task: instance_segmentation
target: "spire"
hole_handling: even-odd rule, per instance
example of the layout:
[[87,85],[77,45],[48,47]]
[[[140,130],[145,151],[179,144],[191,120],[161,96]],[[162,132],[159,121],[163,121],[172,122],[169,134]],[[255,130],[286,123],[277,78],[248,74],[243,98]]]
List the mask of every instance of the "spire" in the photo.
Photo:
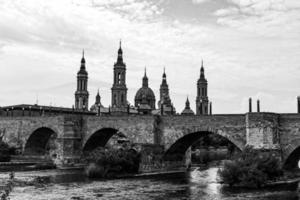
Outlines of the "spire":
[[146,66],[145,68],[143,80],[143,82],[142,86],[144,87],[148,87],[148,79],[146,73]]
[[83,74],[87,74],[85,63],[86,65],[86,63],[84,55],[84,48],[82,52],[82,57],[81,62],[80,69],[78,73]]
[[121,53],[122,53],[122,46],[121,42],[122,43],[120,38],[119,44],[119,48],[118,52]]
[[100,104],[100,100],[101,98],[99,92],[99,88],[96,96],[96,100],[95,104]]
[[163,79],[166,79],[165,66],[164,68],[163,75]]
[[185,109],[190,109],[190,103],[187,95],[186,105],[185,103]]
[[202,59],[200,73],[200,79],[205,79],[204,70],[203,63],[203,59]]
[[117,63],[123,63],[123,57],[122,46],[121,41],[120,39],[119,45],[118,54]]
[[81,63],[85,63],[84,53],[84,49],[83,48],[82,55]]

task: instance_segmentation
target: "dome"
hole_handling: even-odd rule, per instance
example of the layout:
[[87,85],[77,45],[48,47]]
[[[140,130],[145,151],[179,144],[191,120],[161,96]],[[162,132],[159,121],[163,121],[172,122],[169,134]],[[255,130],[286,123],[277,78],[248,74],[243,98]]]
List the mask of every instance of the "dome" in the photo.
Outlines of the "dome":
[[144,87],[140,88],[137,92],[135,96],[135,100],[143,100],[141,99],[146,98],[148,100],[155,100],[155,96],[154,93],[151,88],[147,87]]
[[137,107],[141,104],[147,104],[153,109],[155,109],[155,97],[154,93],[151,88],[147,87],[141,87],[137,92],[135,96],[135,106]]

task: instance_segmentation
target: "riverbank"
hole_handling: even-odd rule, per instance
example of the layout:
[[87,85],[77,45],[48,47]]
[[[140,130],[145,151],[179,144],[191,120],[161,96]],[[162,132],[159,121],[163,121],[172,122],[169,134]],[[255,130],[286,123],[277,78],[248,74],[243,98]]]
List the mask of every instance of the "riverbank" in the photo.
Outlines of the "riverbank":
[[[31,185],[42,184],[52,182],[61,183],[65,182],[80,181],[97,180],[101,179],[90,179],[85,175],[84,170],[80,169],[63,169],[65,170],[57,169],[52,169],[50,170],[25,171],[15,172],[14,184],[19,186],[26,185]],[[106,178],[101,180],[121,179],[140,178],[149,178],[161,176],[160,177],[172,176],[176,174],[183,174],[187,171],[179,170],[172,170],[174,171],[158,172],[147,173],[135,174],[123,174],[117,175],[112,178]],[[8,176],[8,172],[0,172],[0,180],[6,180]]]
[[[88,178],[85,174],[83,169],[78,169],[74,168],[72,169],[55,169],[43,170],[27,171],[23,171],[15,172],[14,175],[13,185],[22,187],[23,186],[37,185],[51,183],[65,183],[77,181],[82,182],[98,180],[105,180],[124,179],[147,178],[154,178],[158,177],[160,178],[179,175],[180,176],[189,172],[182,170],[162,171],[152,172],[137,174],[120,174],[110,178],[106,178],[98,179]],[[298,177],[290,178],[284,177],[284,180],[280,180],[269,182],[261,188],[275,187],[279,187],[283,185],[287,185],[295,184],[300,182],[300,176],[296,176]],[[9,173],[7,172],[0,172],[0,183],[8,182]],[[207,167],[197,167],[190,170],[191,171],[196,170],[201,171],[207,169]],[[234,188],[246,188],[248,187],[236,185]],[[221,181],[217,179],[216,183],[226,185]]]
[[[200,169],[196,169],[186,172],[180,172],[176,171],[160,173],[156,173],[138,174],[130,177],[113,179],[87,179],[82,170],[46,170],[27,172],[16,172],[15,176],[15,180],[36,180],[39,184],[26,184],[22,185],[17,182],[10,194],[10,198],[16,200],[32,199],[37,200],[42,200],[46,199],[50,200],[65,199],[91,199],[89,200],[106,199],[120,200],[129,199],[143,199],[147,200],[160,199],[172,199],[176,200],[193,199],[199,199],[200,194],[202,199],[211,200],[221,199],[234,200],[280,200],[284,199],[295,200],[289,197],[297,197],[297,188],[293,187],[279,187],[275,189],[271,188],[267,189],[247,189],[239,188],[237,189],[225,187],[218,182],[218,167],[213,167],[205,168],[201,167]],[[8,177],[0,173],[0,177]],[[265,198],[257,198],[258,197],[267,197]]]

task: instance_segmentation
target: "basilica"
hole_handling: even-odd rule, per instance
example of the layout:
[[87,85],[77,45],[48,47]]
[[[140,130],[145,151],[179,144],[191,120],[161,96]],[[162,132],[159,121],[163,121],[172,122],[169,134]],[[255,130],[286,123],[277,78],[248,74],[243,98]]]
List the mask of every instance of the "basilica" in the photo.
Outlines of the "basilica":
[[130,104],[127,98],[126,73],[126,65],[123,59],[123,50],[120,42],[117,54],[117,59],[113,66],[113,83],[111,89],[111,105],[107,107],[102,105],[99,90],[95,98],[95,103],[89,108],[88,74],[86,66],[86,60],[83,51],[79,70],[77,74],[77,85],[75,93],[75,104],[71,108],[39,105],[37,104],[23,104],[1,107],[0,110],[0,116],[41,116],[58,115],[62,114],[67,115],[95,115],[99,116],[104,115],[123,115],[134,114],[157,115],[208,115],[212,114],[212,105],[209,100],[207,91],[208,83],[204,73],[203,60],[200,71],[200,76],[197,82],[197,92],[195,112],[191,109],[189,99],[187,98],[184,110],[182,112],[178,113],[173,105],[169,92],[169,87],[167,81],[167,76],[165,70],[163,72],[159,92],[159,98],[156,106],[156,97],[149,85],[146,68],[142,80],[141,88],[135,93],[134,104]]
[[[158,102],[156,108],[156,97],[149,85],[146,68],[142,80],[142,87],[136,92],[134,100],[134,105],[130,105],[127,99],[126,72],[126,65],[123,59],[123,50],[120,42],[116,61],[113,68],[113,82],[111,90],[111,105],[108,107],[104,107],[101,103],[101,98],[99,92],[97,93],[95,103],[90,107],[90,111],[96,113],[97,115],[120,114],[151,114],[172,115],[177,114],[169,94],[169,87],[167,81],[167,76],[164,69],[162,76],[162,80],[159,91],[160,92]],[[200,71],[200,76],[197,82],[197,92],[195,113],[190,107],[189,99],[187,97],[185,108],[180,114],[183,115],[205,115],[212,114],[212,105],[208,98],[207,91],[208,84],[204,73],[203,60]],[[88,102],[89,102],[88,81],[88,75],[85,58],[83,52],[80,68],[77,74],[77,89],[75,93],[75,110],[83,110],[88,111],[89,107]]]

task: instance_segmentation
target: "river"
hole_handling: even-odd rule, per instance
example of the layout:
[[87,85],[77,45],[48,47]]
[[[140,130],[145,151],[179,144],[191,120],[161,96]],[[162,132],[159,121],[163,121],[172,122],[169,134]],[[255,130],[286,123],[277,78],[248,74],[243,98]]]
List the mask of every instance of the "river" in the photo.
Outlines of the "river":
[[103,180],[90,180],[86,178],[81,174],[53,175],[50,180],[50,183],[40,186],[35,186],[15,187],[10,195],[10,200],[93,200],[97,199],[110,200],[165,200],[169,199],[176,200],[194,200],[198,199],[209,200],[281,200],[297,200],[300,196],[297,191],[297,186],[291,186],[269,189],[257,190],[235,189],[230,189],[217,183],[218,177],[217,173],[218,167],[212,167],[207,169],[195,169],[185,174],[178,174],[165,177],[147,178],[133,178],[125,179]]

